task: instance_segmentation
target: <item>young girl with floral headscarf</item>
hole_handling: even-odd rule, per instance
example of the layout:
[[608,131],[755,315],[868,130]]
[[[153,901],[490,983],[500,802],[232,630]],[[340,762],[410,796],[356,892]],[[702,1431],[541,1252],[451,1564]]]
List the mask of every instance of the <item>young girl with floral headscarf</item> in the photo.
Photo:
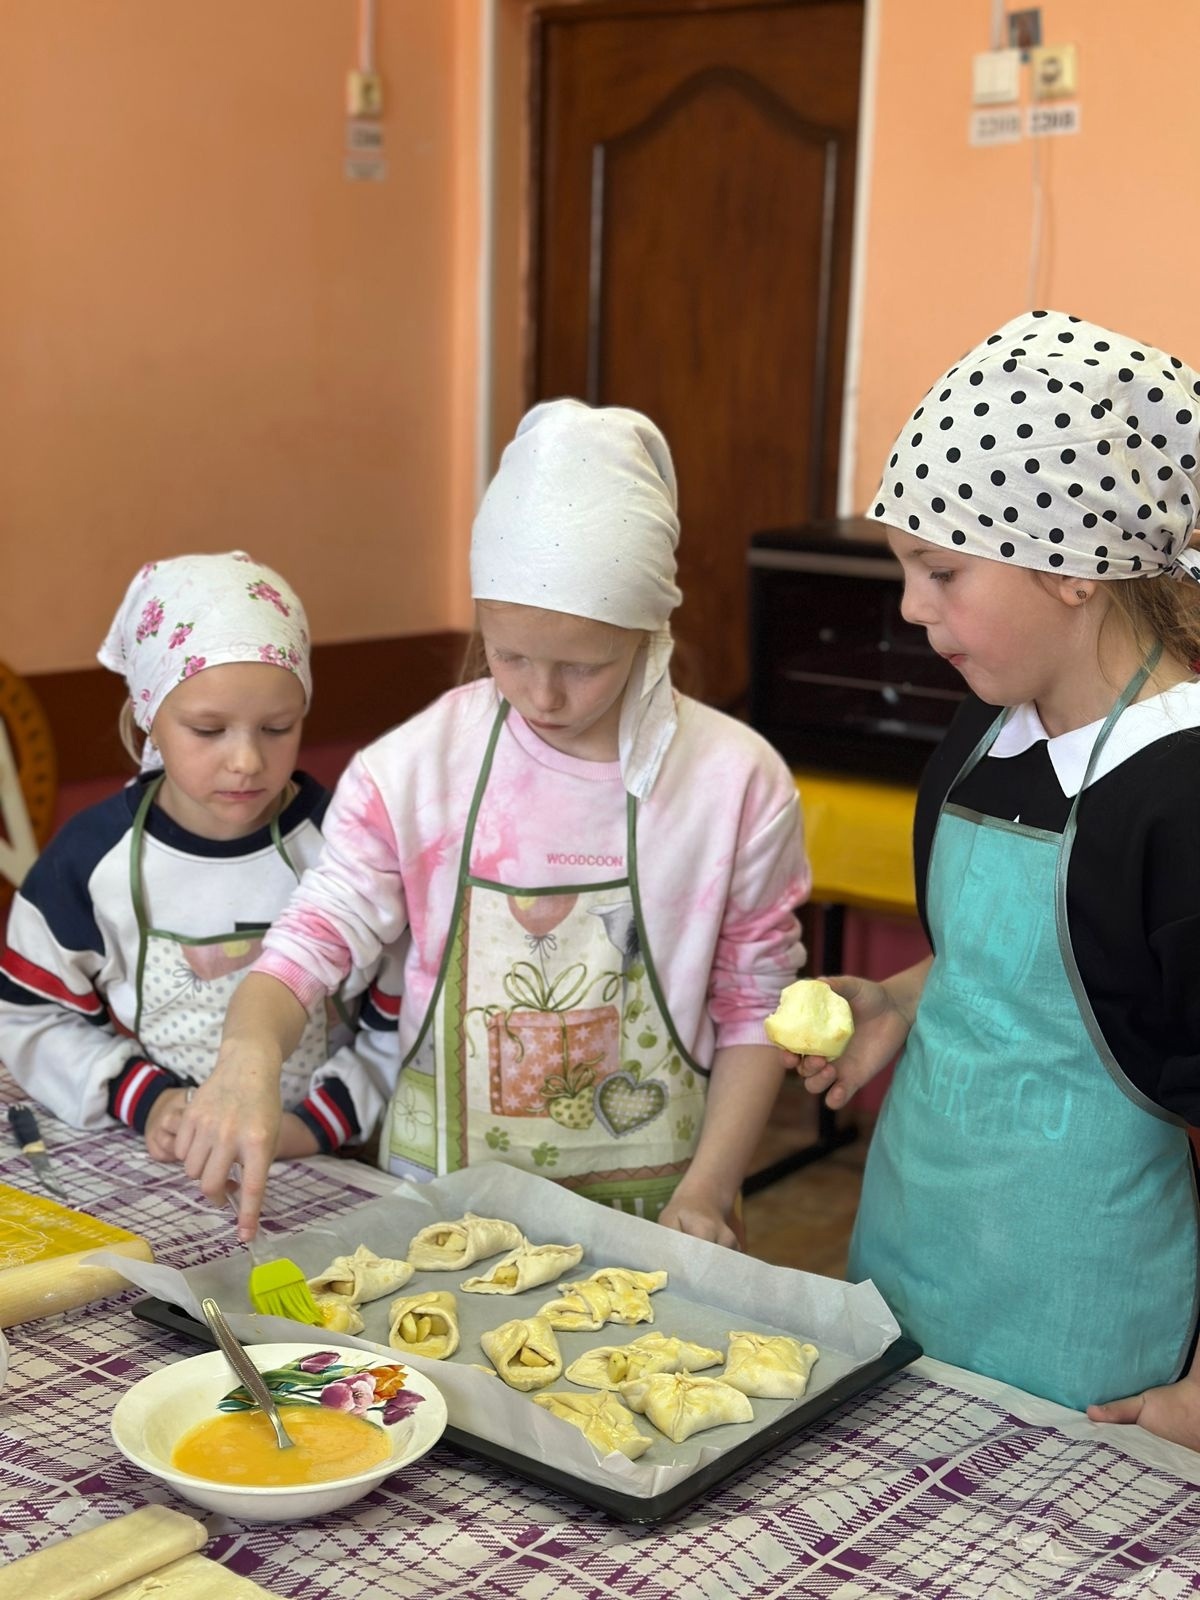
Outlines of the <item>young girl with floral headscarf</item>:
[[1172,355],[1072,316],[1036,311],[1007,323],[938,379],[899,435],[873,507],[904,570],[903,613],[961,673],[970,692],[920,786],[915,836],[919,901],[934,957],[880,985],[853,977],[830,980],[851,1003],[858,1029],[839,1062],[801,1061],[810,1088],[836,1107],[904,1048],[869,1154],[850,1273],[872,1278],[928,1354],[1113,1421],[1132,1421],[1200,1448],[1200,1374],[1193,1361],[1200,1293],[1200,1232],[1188,1125],[1200,1124],[1200,833],[1195,822],[1200,783],[1200,558],[1190,546],[1200,503],[1200,374]]
[[777,1094],[783,1066],[762,1025],[802,961],[795,910],[809,889],[794,782],[780,758],[750,729],[672,690],[669,669],[678,523],[673,465],[663,434],[640,413],[564,400],[538,406],[524,418],[485,497],[472,531],[472,588],[490,676],[455,690],[356,758],[330,805],[324,857],[268,937],[265,955],[231,1011],[218,1072],[197,1094],[180,1134],[188,1172],[219,1195],[232,1161],[243,1165],[242,1230],[252,1234],[278,1107],[278,1072],[311,1003],[390,941],[405,938],[400,1074],[381,1145],[381,1163],[397,1174],[420,1179],[501,1159],[599,1200],[707,1238],[732,1244],[731,1215],[741,1179]]
[[[227,1002],[260,952],[263,937],[304,870],[318,857],[327,793],[313,778],[293,771],[311,690],[309,637],[302,603],[282,578],[241,552],[187,556],[148,564],[133,579],[98,657],[125,678],[130,694],[122,715],[122,736],[143,770],[135,782],[69,821],[34,864],[13,903],[0,973],[0,1057],[24,1089],[73,1126],[95,1127],[112,1117],[143,1134],[152,1157],[173,1161],[176,1130],[188,1095],[213,1069]],[[332,1040],[324,1007],[309,1018],[282,1074],[285,1115],[277,1154],[288,1157],[329,1150],[370,1132],[390,1088],[394,1022],[377,996],[364,998],[358,1046],[350,1048],[345,1028]]]

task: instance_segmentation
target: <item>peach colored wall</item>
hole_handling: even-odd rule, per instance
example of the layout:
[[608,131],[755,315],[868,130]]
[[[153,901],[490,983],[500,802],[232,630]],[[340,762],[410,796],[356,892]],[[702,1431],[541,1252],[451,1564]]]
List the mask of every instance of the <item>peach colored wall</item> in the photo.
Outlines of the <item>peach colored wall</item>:
[[[0,354],[1,523],[0,654],[25,673],[88,665],[127,577],[147,556],[244,545],[283,568],[305,595],[321,642],[463,625],[468,525],[478,490],[481,344],[480,98],[489,7],[496,46],[491,366],[484,414],[490,468],[519,414],[524,161],[521,0],[378,0],[389,180],[355,185],[342,178],[343,82],[355,48],[356,0],[213,0],[195,6],[140,0],[4,0],[5,93],[0,99],[0,305],[5,309]],[[966,142],[971,53],[987,45],[987,0],[868,0],[878,27],[878,63],[864,251],[854,499],[865,505],[890,439],[937,370],[983,333],[1028,304],[1033,146],[972,150]],[[1154,0],[1130,27],[1118,0],[1047,0],[1045,36],[1078,44],[1083,133],[1040,143],[1044,246],[1036,296],[1200,357],[1200,301],[1192,282],[1197,240],[1190,64],[1200,44],[1200,13],[1193,0]]]
[[307,600],[316,639],[324,642],[441,629],[450,621],[454,544],[462,545],[473,471],[476,374],[478,0],[379,0],[378,62],[385,82],[386,182],[352,183],[343,178],[344,80],[356,47],[357,0],[3,0],[4,95],[0,96],[0,298],[5,326],[0,344],[0,517],[4,550],[0,605],[0,655],[24,673],[88,666],[127,580],[142,560],[187,550],[244,547],[285,570]]
[[452,271],[450,380],[451,384],[446,529],[442,547],[446,601],[442,625],[458,629],[469,629],[474,616],[469,591],[469,535],[480,492],[479,439],[484,381],[484,290],[487,271],[483,258],[484,164],[481,89],[487,65],[484,60],[485,39],[480,8],[491,0],[452,0],[455,15],[453,39],[454,95],[450,136],[453,142],[452,203],[453,247],[448,260]]
[[[1055,306],[1164,346],[1194,363],[1200,362],[1200,305],[1195,264],[1200,244],[1200,216],[1195,199],[1197,156],[1194,65],[1200,50],[1200,9],[1193,0],[1155,0],[1132,9],[1120,0],[1045,0],[1041,8],[1044,40],[1077,44],[1081,133],[976,150],[967,145],[972,55],[990,44],[988,0],[870,0],[879,30],[877,84],[867,226],[855,491],[858,508],[868,503],[892,439],[938,372],[996,326],[1034,304]],[[1044,207],[1041,268],[1031,297],[1029,279],[1035,153],[1040,163]]]

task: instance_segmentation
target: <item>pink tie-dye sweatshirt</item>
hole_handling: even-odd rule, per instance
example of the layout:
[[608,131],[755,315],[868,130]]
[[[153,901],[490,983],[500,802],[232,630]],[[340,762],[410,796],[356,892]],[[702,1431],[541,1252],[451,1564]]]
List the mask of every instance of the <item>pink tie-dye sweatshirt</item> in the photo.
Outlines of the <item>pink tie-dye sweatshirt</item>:
[[[767,1043],[762,1024],[804,959],[795,911],[811,887],[793,778],[778,755],[750,728],[689,698],[678,696],[679,727],[649,798],[637,808],[637,869],[647,939],[677,1033],[697,1064],[707,1068],[717,1047]],[[357,755],[340,781],[324,822],[324,850],[272,927],[256,969],[281,979],[307,1007],[338,984],[350,968],[370,966],[384,947],[399,940],[404,962],[397,1048],[403,1061],[419,1032],[435,987],[451,923],[468,815],[498,704],[494,684],[485,678],[450,693]],[[605,882],[628,873],[626,799],[618,765],[585,761],[553,750],[512,709],[501,731],[475,829],[470,872],[516,891]]]

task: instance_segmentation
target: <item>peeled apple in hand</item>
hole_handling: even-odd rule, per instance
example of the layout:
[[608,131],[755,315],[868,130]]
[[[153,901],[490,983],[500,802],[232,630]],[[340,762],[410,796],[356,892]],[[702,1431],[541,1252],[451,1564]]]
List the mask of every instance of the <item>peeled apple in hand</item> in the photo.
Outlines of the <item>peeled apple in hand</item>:
[[765,1019],[764,1027],[770,1041],[796,1055],[815,1055],[834,1061],[843,1053],[853,1034],[854,1024],[851,1008],[845,999],[820,980],[800,980],[783,989],[777,1010]]

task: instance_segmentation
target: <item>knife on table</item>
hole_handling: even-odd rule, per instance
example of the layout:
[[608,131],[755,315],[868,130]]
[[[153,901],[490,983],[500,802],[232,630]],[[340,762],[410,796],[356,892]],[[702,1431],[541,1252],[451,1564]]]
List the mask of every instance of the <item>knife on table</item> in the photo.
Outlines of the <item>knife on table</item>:
[[13,1105],[8,1108],[8,1117],[16,1142],[33,1167],[39,1181],[43,1187],[65,1200],[67,1196],[54,1176],[52,1164],[46,1149],[32,1108],[27,1105]]

